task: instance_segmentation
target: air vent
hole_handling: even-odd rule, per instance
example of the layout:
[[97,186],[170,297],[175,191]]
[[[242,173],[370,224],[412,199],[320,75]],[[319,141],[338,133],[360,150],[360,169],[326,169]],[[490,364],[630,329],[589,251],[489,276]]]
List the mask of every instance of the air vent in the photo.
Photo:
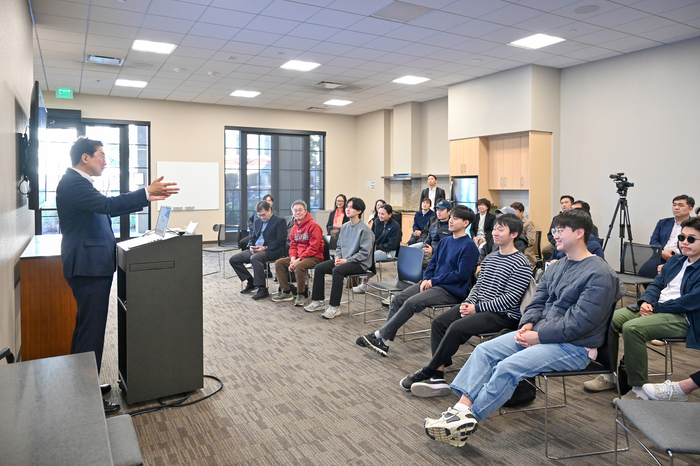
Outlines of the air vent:
[[112,57],[97,56],[95,55],[89,55],[86,61],[88,63],[99,64],[103,65],[116,66],[122,66],[123,60],[124,59]]
[[323,112],[327,110],[327,108],[325,107],[310,107],[306,109],[307,111],[316,112]]
[[321,81],[314,86],[324,89],[332,90],[342,88],[344,84],[325,81]]

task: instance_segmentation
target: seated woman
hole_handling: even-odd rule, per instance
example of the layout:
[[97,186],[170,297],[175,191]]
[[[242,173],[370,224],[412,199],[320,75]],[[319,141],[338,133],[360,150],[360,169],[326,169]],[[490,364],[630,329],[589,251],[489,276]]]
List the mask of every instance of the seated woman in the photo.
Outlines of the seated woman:
[[368,225],[370,229],[372,229],[374,225],[375,220],[378,218],[378,212],[380,207],[386,203],[387,202],[382,199],[380,199],[375,202],[375,207],[367,222]]
[[347,200],[346,196],[343,194],[339,194],[335,200],[335,210],[330,213],[328,221],[326,225],[327,234],[335,238],[337,238],[340,227],[345,223],[349,221],[349,219],[345,211]]
[[[392,217],[393,210],[391,205],[385,204],[378,208],[378,219],[373,224],[372,230],[375,239],[374,250],[374,262],[385,262],[393,260],[399,248],[402,235],[400,224]],[[353,288],[354,293],[364,293],[367,289],[368,278],[364,277],[361,284]]]

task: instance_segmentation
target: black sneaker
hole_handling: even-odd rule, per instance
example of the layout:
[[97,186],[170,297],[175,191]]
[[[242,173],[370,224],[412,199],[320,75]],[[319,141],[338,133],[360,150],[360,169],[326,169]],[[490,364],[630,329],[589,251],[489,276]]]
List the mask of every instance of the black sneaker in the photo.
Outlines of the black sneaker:
[[370,333],[362,337],[364,340],[366,345],[370,348],[374,350],[381,355],[386,357],[389,350],[389,346],[383,343],[382,339],[376,337],[374,333]]
[[369,346],[365,343],[364,336],[361,336],[357,338],[355,342],[356,344],[357,345],[361,347],[367,347]]
[[240,293],[244,294],[252,292],[256,287],[253,284],[253,280],[249,280],[248,279],[247,284],[240,292]]
[[403,390],[407,391],[411,391],[411,387],[414,383],[421,382],[430,378],[430,376],[426,375],[423,371],[423,369],[421,369],[405,377],[400,381],[400,386]]
[[265,298],[269,296],[269,292],[267,288],[265,287],[259,287],[257,292],[252,296],[250,297],[254,300],[259,300]]
[[411,391],[415,396],[422,397],[435,397],[446,396],[453,393],[445,379],[430,378],[424,381],[418,382],[411,385]]

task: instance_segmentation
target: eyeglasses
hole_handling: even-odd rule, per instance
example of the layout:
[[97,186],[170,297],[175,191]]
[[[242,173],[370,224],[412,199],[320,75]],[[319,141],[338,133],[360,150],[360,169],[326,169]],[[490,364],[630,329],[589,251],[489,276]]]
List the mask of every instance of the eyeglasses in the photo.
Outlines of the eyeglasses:
[[696,241],[696,237],[692,236],[688,236],[681,234],[679,234],[678,237],[678,241],[681,242],[686,241],[690,244],[692,244]]
[[564,228],[552,228],[551,231],[552,235],[555,236],[562,236],[560,235],[564,232]]

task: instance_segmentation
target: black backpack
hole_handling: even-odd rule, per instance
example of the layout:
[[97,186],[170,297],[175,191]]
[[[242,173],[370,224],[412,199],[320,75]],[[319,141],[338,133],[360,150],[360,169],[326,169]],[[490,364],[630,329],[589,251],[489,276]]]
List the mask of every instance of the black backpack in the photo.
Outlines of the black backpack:
[[535,377],[527,378],[519,382],[513,394],[509,400],[504,403],[503,407],[516,407],[528,404],[534,401],[536,398],[537,389],[535,383]]

